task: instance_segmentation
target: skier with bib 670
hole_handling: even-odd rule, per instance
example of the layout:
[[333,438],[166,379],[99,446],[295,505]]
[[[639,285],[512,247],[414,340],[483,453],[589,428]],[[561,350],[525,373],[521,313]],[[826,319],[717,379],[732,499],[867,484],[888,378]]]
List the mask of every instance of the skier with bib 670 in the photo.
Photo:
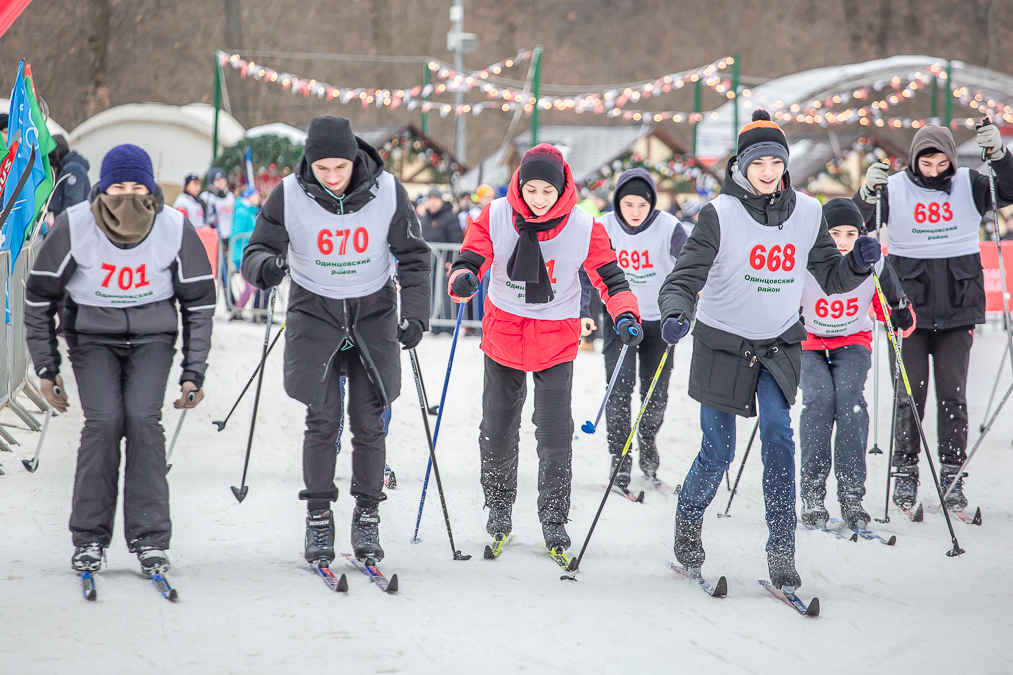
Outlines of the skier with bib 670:
[[793,190],[786,170],[789,148],[784,134],[764,110],[755,110],[752,120],[738,134],[738,154],[729,160],[721,194],[700,212],[700,217],[674,268],[659,293],[663,337],[672,345],[686,335],[696,318],[688,393],[701,404],[702,445],[679,494],[675,528],[675,555],[683,566],[698,575],[705,558],[701,535],[703,513],[714,497],[734,453],[736,416],[752,417],[758,413],[764,471],[763,484],[769,539],[766,547],[771,585],[791,595],[801,584],[794,561],[796,529],[794,443],[788,410],[796,395],[801,367],[801,343],[807,337],[798,315],[806,271],[811,272],[825,293],[845,293],[861,285],[883,253],[872,237],[859,237],[852,252],[842,257],[830,235],[818,200]]
[[[385,556],[379,540],[379,505],[384,499],[385,446],[383,412],[400,393],[401,383],[399,340],[407,349],[417,346],[428,327],[430,299],[430,254],[408,195],[398,179],[384,170],[383,160],[373,147],[353,134],[348,119],[323,115],[310,122],[303,160],[266,201],[244,253],[242,272],[248,281],[264,291],[279,284],[290,268],[292,280],[288,309],[284,363],[285,392],[307,406],[303,451],[304,488],[298,496],[307,502],[305,557],[311,563],[326,568],[334,558],[334,517],[330,506],[339,496],[335,484],[336,442],[342,423],[340,376],[347,376],[347,407],[352,440],[351,494],[357,502],[352,516],[351,541],[355,558],[375,564]],[[395,258],[401,291],[400,319],[394,280]]]
[[582,268],[599,291],[621,339],[634,347],[642,338],[638,306],[603,227],[577,205],[577,191],[570,170],[558,149],[549,144],[540,144],[526,152],[511,181],[507,196],[491,202],[468,230],[459,259],[453,265],[448,285],[452,299],[464,303],[475,294],[484,275],[489,277],[481,347],[485,355],[483,417],[480,428],[481,480],[489,513],[487,532],[498,541],[512,533],[512,508],[516,497],[519,432],[528,371],[534,378],[534,414],[539,462],[538,511],[546,547],[559,561],[572,543],[565,529],[570,507],[572,423],[571,401],[574,360],[577,354],[581,328],[579,319],[581,290],[578,273]]

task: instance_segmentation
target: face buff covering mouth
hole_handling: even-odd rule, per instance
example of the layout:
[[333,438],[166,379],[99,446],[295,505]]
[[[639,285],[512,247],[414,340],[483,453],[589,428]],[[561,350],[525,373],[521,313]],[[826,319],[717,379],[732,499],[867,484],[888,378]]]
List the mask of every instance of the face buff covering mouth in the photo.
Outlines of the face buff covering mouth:
[[121,244],[135,244],[143,240],[149,233],[153,225],[156,212],[156,201],[153,195],[128,194],[120,195],[100,194],[90,206],[98,226],[111,241]]

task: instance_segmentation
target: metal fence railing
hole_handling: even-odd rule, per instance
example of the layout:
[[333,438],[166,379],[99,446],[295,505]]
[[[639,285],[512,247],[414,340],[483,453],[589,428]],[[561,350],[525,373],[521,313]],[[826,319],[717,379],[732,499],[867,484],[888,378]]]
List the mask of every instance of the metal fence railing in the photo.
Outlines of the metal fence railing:
[[[450,243],[430,243],[432,278],[432,294],[430,320],[430,329],[453,328],[456,324],[458,305],[451,300],[447,291],[448,272],[451,265],[460,253],[461,245]],[[466,306],[462,326],[474,329],[480,329],[484,308],[486,286],[484,282],[479,292]]]
[[37,405],[45,412],[46,406],[27,379],[30,356],[28,350],[24,320],[26,286],[28,278],[43,241],[39,238],[23,247],[15,262],[8,280],[7,288],[10,317],[7,349],[9,368],[7,379],[9,395],[6,405],[34,431],[41,431],[42,426],[29,411],[17,401],[17,395],[23,391]]

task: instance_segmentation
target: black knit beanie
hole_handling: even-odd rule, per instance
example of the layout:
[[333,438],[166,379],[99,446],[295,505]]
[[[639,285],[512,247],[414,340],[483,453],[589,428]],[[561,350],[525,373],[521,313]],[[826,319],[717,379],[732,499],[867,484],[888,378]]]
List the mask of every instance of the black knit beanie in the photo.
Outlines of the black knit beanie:
[[563,155],[556,147],[546,143],[541,143],[527,151],[521,161],[519,169],[519,187],[523,187],[525,183],[531,180],[542,180],[555,187],[561,197],[566,185]]
[[771,121],[769,113],[759,108],[752,113],[752,122],[743,127],[738,136],[738,162],[744,173],[746,167],[755,160],[767,156],[779,158],[787,165],[789,150],[785,134],[777,124]]
[[861,232],[864,226],[864,219],[859,209],[852,200],[843,198],[835,198],[827,202],[823,207],[823,214],[829,229],[840,226],[853,226]]
[[615,202],[618,203],[624,196],[633,195],[641,197],[650,204],[653,205],[655,199],[654,192],[645,180],[641,178],[633,178],[620,185],[615,196]]
[[305,147],[305,155],[307,162],[311,164],[316,161],[328,158],[339,158],[354,161],[357,155],[358,145],[348,120],[342,117],[328,115],[314,118],[311,122],[308,131]]

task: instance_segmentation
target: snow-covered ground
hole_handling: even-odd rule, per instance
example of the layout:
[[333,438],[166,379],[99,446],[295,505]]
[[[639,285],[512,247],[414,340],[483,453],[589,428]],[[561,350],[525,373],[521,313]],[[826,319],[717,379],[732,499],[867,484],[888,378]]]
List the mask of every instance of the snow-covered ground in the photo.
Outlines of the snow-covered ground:
[[[479,483],[477,442],[483,362],[476,337],[459,343],[438,450],[457,546],[474,557],[469,562],[452,562],[435,486],[431,485],[418,545],[410,540],[428,456],[409,362],[403,355],[403,394],[395,404],[387,448],[400,484],[381,508],[385,571],[399,573],[400,593],[387,597],[349,566],[349,593],[332,594],[301,559],[305,506],[298,500],[303,408],[283,393],[279,350],[269,360],[245,501],[239,505],[228,488],[240,479],[253,396],[247,396],[223,433],[210,424],[226,414],[259,358],[263,328],[217,319],[204,402],[187,416],[170,473],[174,530],[171,578],[181,597],[170,605],[140,576],[137,561],[125,548],[119,515],[107,567],[97,575],[98,602],[85,602],[69,563],[72,547],[67,529],[77,441],[82,420],[70,369],[64,371],[74,408],[53,421],[38,473],[28,474],[11,454],[0,455],[7,474],[0,482],[0,673],[266,673],[321,672],[409,673],[532,672],[585,673],[617,668],[630,672],[819,672],[1001,673],[1013,671],[1013,586],[1009,574],[1013,542],[1013,510],[1007,497],[1013,470],[1013,415],[1005,411],[975,459],[966,492],[985,514],[982,528],[954,522],[964,556],[946,558],[951,545],[942,516],[928,514],[921,525],[895,515],[879,532],[898,535],[897,546],[838,540],[819,532],[798,532],[798,561],[803,597],[819,596],[824,613],[816,620],[801,617],[763,591],[755,581],[767,575],[758,447],[754,449],[729,519],[717,519],[729,496],[723,488],[705,519],[706,574],[728,576],[728,598],[712,600],[670,569],[675,498],[649,489],[643,505],[611,497],[582,564],[579,582],[560,581],[560,570],[543,554],[536,512],[536,460],[529,398],[522,429],[519,497],[514,512],[516,538],[500,560],[482,560],[485,516]],[[698,406],[686,396],[689,343],[677,348],[667,417],[660,436],[661,476],[673,485],[681,481],[699,445]],[[604,431],[590,438],[580,433],[574,444],[573,504],[569,529],[576,553],[599,503],[608,468]],[[1003,347],[1003,336],[987,328],[972,350],[970,412],[974,440]],[[596,413],[605,384],[601,354],[582,352],[576,362],[573,411],[576,427]],[[418,349],[431,401],[437,403],[450,346],[449,336],[427,336]],[[335,505],[339,546],[348,549],[350,459],[347,443],[338,460],[339,502]],[[871,456],[866,507],[882,516],[886,458]],[[888,368],[883,358],[879,444],[887,445],[890,403]],[[24,445],[17,452],[30,454],[37,438],[6,410],[1,415]],[[170,406],[179,388],[167,391],[165,425],[170,434],[180,414]],[[741,457],[753,421],[740,419],[738,449]],[[934,443],[934,423],[925,431]]]

